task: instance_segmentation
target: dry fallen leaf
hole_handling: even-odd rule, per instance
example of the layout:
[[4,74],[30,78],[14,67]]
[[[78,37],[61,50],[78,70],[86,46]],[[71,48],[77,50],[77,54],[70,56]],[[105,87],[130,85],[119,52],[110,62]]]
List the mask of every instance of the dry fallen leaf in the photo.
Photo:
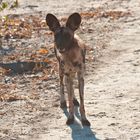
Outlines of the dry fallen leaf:
[[47,54],[48,52],[49,51],[45,49],[41,49],[37,52],[40,54]]
[[43,60],[43,62],[45,62],[49,64],[53,62],[51,61],[50,60],[46,58],[46,59]]
[[9,94],[3,94],[1,95],[0,96],[0,101],[5,101],[10,102],[20,100],[26,100],[28,98],[24,96],[20,96]]
[[93,18],[94,17],[99,18],[104,17],[105,18],[118,19],[122,17],[131,15],[131,13],[130,12],[118,11],[104,11],[104,12],[100,10],[97,10],[93,12],[81,12],[80,15],[84,18]]

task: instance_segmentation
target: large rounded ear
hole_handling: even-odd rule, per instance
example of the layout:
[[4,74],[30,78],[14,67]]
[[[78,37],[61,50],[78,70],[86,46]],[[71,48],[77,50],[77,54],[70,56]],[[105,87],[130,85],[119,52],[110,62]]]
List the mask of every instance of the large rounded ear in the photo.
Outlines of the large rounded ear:
[[77,30],[80,25],[81,21],[81,17],[79,13],[72,13],[74,14],[70,15],[66,23],[66,27],[67,27],[73,30],[73,31]]
[[59,28],[60,28],[60,24],[57,18],[53,15],[49,13],[50,14],[47,14],[46,18],[46,22],[49,27],[50,30],[54,32]]

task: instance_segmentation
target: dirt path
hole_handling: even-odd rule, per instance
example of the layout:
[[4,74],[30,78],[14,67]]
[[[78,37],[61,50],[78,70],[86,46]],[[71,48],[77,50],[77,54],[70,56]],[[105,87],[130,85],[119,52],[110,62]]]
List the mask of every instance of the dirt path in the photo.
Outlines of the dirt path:
[[[111,10],[131,11],[132,16],[113,21],[108,19],[83,19],[83,23],[79,33],[89,45],[95,49],[94,55],[98,55],[98,50],[100,53],[100,57],[97,57],[95,61],[90,60],[92,51],[88,53],[87,62],[87,73],[85,79],[85,105],[88,119],[91,123],[91,127],[84,127],[81,125],[78,108],[75,108],[76,116],[75,124],[70,126],[70,127],[65,124],[67,117],[67,110],[61,110],[59,107],[59,98],[58,93],[59,91],[57,74],[53,76],[48,80],[46,81],[39,78],[42,73],[13,76],[9,78],[8,76],[2,77],[2,81],[8,78],[9,81],[16,81],[17,87],[9,93],[15,93],[23,95],[34,95],[36,99],[32,98],[10,102],[1,102],[0,105],[1,112],[0,113],[0,139],[5,140],[98,140],[96,139],[105,140],[139,140],[140,138],[140,87],[140,4],[137,0],[129,1],[117,1],[103,0],[102,2],[89,0],[88,2],[84,3],[79,0],[77,5],[72,0],[67,8],[64,7],[69,3],[63,3],[63,6],[57,7],[57,3],[51,3],[50,9],[48,9],[44,12],[51,10],[62,15],[61,13],[70,14],[71,10],[84,11],[94,11],[93,4],[97,9],[100,5],[102,11]],[[34,10],[39,11],[39,4],[35,2],[34,5],[38,5],[38,7],[34,6]],[[32,79],[36,77],[36,83],[32,84]],[[105,28],[103,27],[107,27],[107,32],[102,32]],[[24,7],[23,3],[23,6],[26,10],[30,7]],[[76,90],[76,94],[78,98],[77,88]],[[102,46],[104,49],[98,49]],[[45,5],[48,5],[44,1]]]
[[140,39],[140,29],[139,27],[140,23],[140,19],[136,24],[134,23],[125,24],[124,29],[116,34],[117,38],[118,39],[111,41],[111,48],[108,49],[100,60],[100,64],[99,68],[95,71],[94,78],[87,78],[86,91],[88,95],[87,100],[87,106],[93,125],[93,129],[97,133],[102,136],[98,138],[104,139],[105,136],[108,139],[126,140],[130,140],[134,139],[139,140],[140,138],[139,132],[140,128],[140,121],[139,117],[140,113],[140,51],[139,47]]

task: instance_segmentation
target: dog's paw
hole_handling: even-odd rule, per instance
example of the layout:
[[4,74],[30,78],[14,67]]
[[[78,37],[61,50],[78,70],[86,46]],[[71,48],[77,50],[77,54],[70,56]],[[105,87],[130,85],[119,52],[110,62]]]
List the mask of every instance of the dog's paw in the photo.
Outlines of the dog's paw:
[[74,123],[74,117],[70,118],[68,118],[68,120],[66,122],[67,125],[70,125]]
[[77,99],[74,98],[73,101],[74,106],[79,106],[79,101],[78,103]]
[[82,124],[82,125],[86,126],[90,126],[90,122],[87,120],[81,120]]
[[67,108],[67,106],[66,101],[60,103],[60,108]]

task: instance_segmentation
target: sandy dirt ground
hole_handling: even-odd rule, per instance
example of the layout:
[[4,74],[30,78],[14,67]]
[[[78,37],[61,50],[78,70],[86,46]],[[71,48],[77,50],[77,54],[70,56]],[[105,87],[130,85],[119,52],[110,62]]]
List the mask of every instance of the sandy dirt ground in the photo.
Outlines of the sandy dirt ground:
[[[0,13],[1,17],[8,14],[12,18],[17,18],[25,22],[29,23],[32,30],[32,34],[23,35],[21,29],[21,34],[12,34],[12,37],[7,35],[5,30],[1,28],[0,34],[1,32],[0,63],[10,62],[9,63],[20,61],[37,60],[41,61],[47,58],[50,62],[51,68],[44,68],[40,71],[30,72],[19,74],[14,73],[10,74],[4,73],[4,69],[0,69],[0,140],[140,140],[140,2],[137,0],[85,0],[70,1],[58,0],[44,0],[36,1],[19,0],[19,8],[9,10],[5,10]],[[83,18],[81,26],[77,33],[85,41],[88,46],[86,61],[85,90],[85,105],[87,117],[91,123],[91,127],[83,127],[80,121],[79,108],[75,108],[75,122],[72,126],[67,126],[66,123],[68,113],[67,109],[63,110],[59,107],[59,83],[57,67],[52,45],[53,41],[53,37],[48,28],[44,23],[45,16],[48,12],[56,15],[64,22],[67,16],[74,12],[79,12]],[[47,54],[44,53],[38,54],[40,48],[47,49]],[[77,85],[76,81],[75,92],[79,100]],[[34,21],[39,25],[35,28]],[[38,24],[37,20],[41,23],[42,27]]]

